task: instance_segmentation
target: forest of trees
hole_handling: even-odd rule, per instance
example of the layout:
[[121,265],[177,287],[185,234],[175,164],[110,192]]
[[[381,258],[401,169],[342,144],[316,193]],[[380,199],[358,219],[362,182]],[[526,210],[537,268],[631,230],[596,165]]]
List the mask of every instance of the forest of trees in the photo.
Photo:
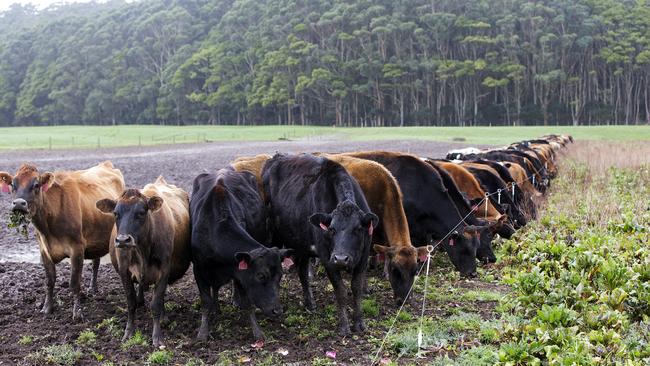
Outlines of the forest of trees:
[[79,124],[305,124],[359,126],[444,125],[448,126],[558,124],[650,124],[650,0],[193,0],[111,0],[107,2],[52,6],[43,10],[17,5],[0,14],[0,126]]

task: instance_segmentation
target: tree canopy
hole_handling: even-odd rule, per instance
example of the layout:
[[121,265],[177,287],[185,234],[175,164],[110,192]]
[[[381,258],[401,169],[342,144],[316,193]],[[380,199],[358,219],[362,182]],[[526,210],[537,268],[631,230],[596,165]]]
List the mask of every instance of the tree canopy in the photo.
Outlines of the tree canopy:
[[30,6],[14,5],[0,15],[0,126],[79,124],[304,124],[349,126],[591,124],[650,124],[650,0],[333,0],[145,0],[129,3],[121,0],[98,3],[58,5],[40,11]]

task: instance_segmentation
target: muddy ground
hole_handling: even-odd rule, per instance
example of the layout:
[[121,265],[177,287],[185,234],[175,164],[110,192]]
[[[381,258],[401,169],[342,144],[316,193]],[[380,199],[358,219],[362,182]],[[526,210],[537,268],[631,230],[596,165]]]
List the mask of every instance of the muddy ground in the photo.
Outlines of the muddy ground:
[[[281,297],[286,308],[284,319],[261,321],[268,340],[262,349],[251,348],[252,338],[247,321],[240,320],[239,313],[230,303],[230,289],[224,289],[220,295],[222,311],[218,321],[213,323],[211,338],[206,344],[194,344],[193,339],[199,322],[198,295],[190,269],[183,279],[168,289],[166,310],[169,318],[163,328],[168,354],[168,364],[292,364],[299,365],[350,364],[369,365],[397,310],[391,296],[389,287],[376,270],[371,271],[370,288],[366,310],[368,330],[365,334],[346,338],[337,337],[333,293],[323,273],[315,273],[314,292],[318,310],[311,314],[300,308],[300,286],[295,273],[288,273],[283,278]],[[6,226],[10,197],[4,194],[0,199],[0,365],[39,364],[69,360],[73,364],[129,364],[138,365],[156,361],[150,356],[155,350],[150,344],[151,325],[149,311],[138,309],[136,326],[146,338],[146,345],[127,346],[120,341],[126,318],[125,310],[126,304],[119,278],[110,264],[100,266],[100,293],[84,300],[84,320],[78,323],[72,323],[70,293],[68,287],[69,267],[65,262],[57,265],[56,293],[58,306],[53,316],[44,316],[37,311],[44,297],[44,277],[33,232],[26,239]],[[393,141],[359,142],[318,139],[297,141],[213,143],[135,148],[115,148],[96,150],[4,151],[0,171],[14,172],[22,162],[35,163],[41,171],[83,169],[109,159],[124,173],[127,186],[140,187],[162,174],[170,182],[190,191],[193,178],[199,173],[224,167],[235,157],[262,153],[320,151],[336,152],[373,149],[404,151],[431,157],[443,157],[448,150],[463,145],[425,141]],[[485,321],[494,317],[495,299],[460,302],[455,300],[435,301],[441,286],[501,294],[505,289],[495,284],[498,275],[491,269],[482,271],[483,279],[469,281],[457,279],[445,257],[438,255],[430,277],[433,284],[426,313],[430,319],[438,319],[467,310],[479,314]],[[425,350],[424,358],[400,357],[392,347],[395,342],[387,342],[386,357],[401,364],[423,364],[444,352],[453,357],[454,350],[462,349],[464,340],[450,347]],[[418,288],[405,307],[406,312],[418,315],[422,297],[422,287]],[[70,344],[73,354],[54,355],[50,345]],[[92,331],[95,340],[80,342],[77,337],[85,330]],[[90,265],[84,271],[84,284],[89,285]],[[328,351],[336,352],[335,358],[325,356]]]

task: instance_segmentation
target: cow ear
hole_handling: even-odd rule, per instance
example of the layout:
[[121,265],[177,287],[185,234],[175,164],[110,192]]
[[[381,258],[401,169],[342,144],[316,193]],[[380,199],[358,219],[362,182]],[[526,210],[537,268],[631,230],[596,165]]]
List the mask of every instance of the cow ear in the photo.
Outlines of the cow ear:
[[309,219],[310,223],[316,227],[319,227],[324,230],[327,230],[332,220],[332,216],[328,214],[324,213],[316,213],[311,215]]
[[429,248],[432,248],[431,244],[426,246],[416,248],[417,252],[417,256],[419,261],[421,262],[425,262],[427,260],[429,252]]
[[155,212],[161,208],[163,203],[163,199],[157,196],[153,196],[148,199],[147,204],[148,208],[151,212]]
[[101,212],[106,213],[113,213],[114,210],[116,206],[116,202],[115,200],[107,199],[103,199],[96,202],[96,206]]
[[365,213],[362,219],[362,222],[363,226],[368,226],[372,225],[373,228],[376,228],[379,222],[379,220],[378,216],[371,212],[367,212],[369,213]]
[[41,174],[39,178],[39,182],[41,187],[42,192],[47,192],[48,190],[54,182],[54,174],[50,172],[46,172],[42,174]]
[[391,251],[391,247],[387,246],[384,246],[376,244],[372,246],[374,247],[373,248],[376,253],[385,254],[389,253]]
[[252,259],[249,253],[245,252],[238,252],[234,255],[235,259],[238,263],[238,270],[247,270],[252,261]]
[[12,189],[12,184],[13,178],[9,173],[5,172],[0,172],[0,191],[4,193],[11,193]]

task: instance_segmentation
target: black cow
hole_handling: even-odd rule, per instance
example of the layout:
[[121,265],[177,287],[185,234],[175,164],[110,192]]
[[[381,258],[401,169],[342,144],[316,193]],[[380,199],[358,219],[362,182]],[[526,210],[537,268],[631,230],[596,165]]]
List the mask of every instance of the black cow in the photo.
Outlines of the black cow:
[[493,251],[492,244],[495,233],[499,233],[502,237],[509,238],[515,233],[514,228],[510,225],[502,221],[496,222],[491,224],[483,220],[476,218],[475,215],[471,214],[472,208],[469,202],[460,190],[450,175],[443,169],[435,164],[435,160],[425,160],[438,172],[450,197],[454,202],[461,216],[465,218],[465,222],[470,225],[480,228],[479,232],[480,244],[476,252],[476,258],[485,263],[495,263],[497,259]]
[[278,316],[283,313],[278,298],[279,285],[282,274],[282,261],[292,254],[288,249],[268,248],[259,242],[265,242],[268,232],[266,225],[267,217],[263,202],[258,192],[255,176],[248,172],[237,172],[230,168],[220,170],[215,174],[202,174],[194,179],[190,210],[192,228],[191,235],[192,263],[196,282],[201,296],[202,316],[197,339],[206,340],[209,332],[208,319],[210,314],[216,311],[216,298],[220,288],[232,280],[234,285],[235,297],[241,309],[248,312],[254,337],[258,340],[265,338],[255,318],[255,307],[259,308],[268,316]]
[[[537,213],[535,204],[530,204],[526,199],[522,190],[510,173],[507,167],[498,162],[481,159],[471,161],[473,162],[486,165],[496,170],[502,180],[505,182],[509,189],[508,193],[516,206],[522,214],[526,211],[528,211],[530,218],[536,218]],[[515,183],[514,198],[512,194],[512,183]]]
[[351,287],[353,296],[353,330],[358,332],[365,329],[361,312],[362,289],[366,273],[372,232],[379,222],[377,216],[371,213],[363,194],[358,184],[340,164],[325,158],[306,154],[290,156],[277,154],[265,163],[262,175],[264,188],[267,198],[274,243],[280,243],[295,250],[295,256],[303,291],[305,307],[309,309],[314,307],[308,276],[309,258],[316,255],[325,268],[329,279],[334,287],[337,303],[341,335],[350,334],[350,327],[347,314],[347,292],[344,288],[340,270],[344,269],[352,273]]
[[351,153],[346,155],[375,161],[385,166],[395,177],[402,191],[403,197],[403,204],[406,215],[413,244],[421,246],[430,243],[433,239],[442,240],[447,234],[451,233],[442,243],[443,247],[448,254],[453,264],[463,275],[472,277],[476,276],[476,254],[480,244],[480,231],[484,228],[468,224],[463,221],[456,205],[450,196],[440,176],[432,166],[413,155],[392,152],[376,151]]

